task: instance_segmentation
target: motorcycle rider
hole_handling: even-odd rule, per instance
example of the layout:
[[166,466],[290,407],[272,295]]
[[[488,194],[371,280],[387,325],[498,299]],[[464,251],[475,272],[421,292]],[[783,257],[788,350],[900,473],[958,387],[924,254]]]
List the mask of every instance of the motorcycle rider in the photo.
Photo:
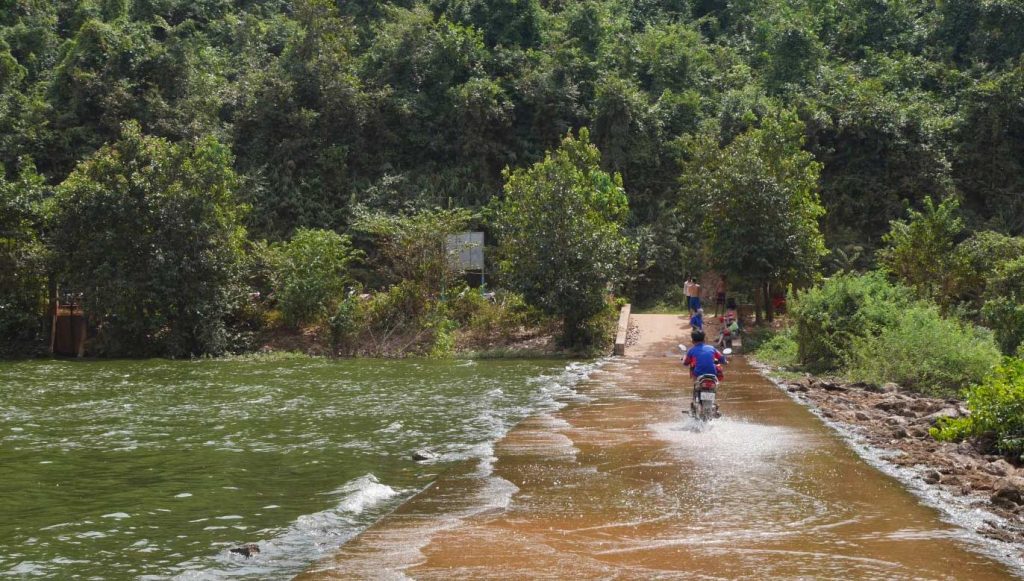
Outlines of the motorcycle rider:
[[[726,356],[713,346],[705,343],[705,333],[701,330],[694,329],[691,334],[693,344],[684,357],[683,363],[690,368],[691,378],[697,378],[703,375],[714,375],[720,381],[725,377],[721,366],[727,363]],[[700,398],[695,385],[694,394],[694,399]]]
[[698,308],[695,314],[691,317],[690,322],[691,329],[703,331],[703,308]]
[[721,365],[727,363],[725,355],[712,346],[705,343],[706,336],[703,330],[694,329],[691,334],[693,344],[686,354],[683,361],[690,369],[691,377],[696,378],[702,375],[715,375],[720,381],[724,376]]

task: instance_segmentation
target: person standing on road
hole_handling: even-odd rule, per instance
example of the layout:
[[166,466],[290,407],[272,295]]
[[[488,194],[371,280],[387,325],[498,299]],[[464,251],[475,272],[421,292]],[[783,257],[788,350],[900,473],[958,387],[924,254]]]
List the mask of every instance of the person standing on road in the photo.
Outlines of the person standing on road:
[[701,285],[699,284],[691,277],[688,282],[688,286],[684,286],[687,297],[688,309],[692,313],[694,313],[701,308]]
[[727,289],[726,283],[724,277],[720,278],[716,286],[715,295],[715,316],[719,316],[725,310]]

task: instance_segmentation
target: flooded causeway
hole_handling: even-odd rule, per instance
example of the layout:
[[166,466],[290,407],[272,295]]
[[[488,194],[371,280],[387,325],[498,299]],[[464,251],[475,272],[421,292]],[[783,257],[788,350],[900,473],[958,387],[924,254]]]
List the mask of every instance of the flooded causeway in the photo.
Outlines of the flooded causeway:
[[686,578],[691,579],[839,578],[844,579],[1008,579],[1020,573],[987,555],[975,537],[944,521],[896,481],[864,462],[834,433],[739,358],[728,367],[720,395],[723,417],[701,432],[683,416],[689,390],[687,377],[669,343],[660,341],[642,352],[609,362],[576,388],[581,399],[562,409],[532,416],[497,443],[491,465],[482,469],[469,466],[441,476],[437,482],[307,572],[301,579],[367,578],[472,579],[545,578],[610,579]]

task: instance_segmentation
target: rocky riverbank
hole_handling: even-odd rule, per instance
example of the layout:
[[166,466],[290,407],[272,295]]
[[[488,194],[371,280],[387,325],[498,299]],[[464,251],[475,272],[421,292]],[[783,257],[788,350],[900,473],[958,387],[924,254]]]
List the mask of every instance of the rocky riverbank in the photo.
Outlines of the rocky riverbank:
[[887,384],[880,388],[828,378],[805,377],[797,380],[778,380],[777,384],[788,391],[794,398],[815,410],[824,418],[865,445],[876,450],[883,461],[910,472],[922,485],[934,488],[970,508],[982,510],[992,516],[982,520],[976,531],[987,537],[1013,544],[1015,552],[1024,558],[1024,467],[1015,465],[1002,456],[983,453],[985,442],[971,441],[960,443],[940,442],[931,437],[929,431],[941,418],[962,416],[969,413],[962,400],[927,397],[903,390],[896,384]]

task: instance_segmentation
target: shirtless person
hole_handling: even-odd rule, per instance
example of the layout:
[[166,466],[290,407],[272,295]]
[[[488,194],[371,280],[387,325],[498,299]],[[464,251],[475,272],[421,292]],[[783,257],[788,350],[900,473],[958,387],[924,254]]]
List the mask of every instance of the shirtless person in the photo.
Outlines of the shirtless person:
[[684,286],[687,297],[688,310],[692,313],[696,313],[697,310],[701,308],[701,285],[699,284],[691,277]]

